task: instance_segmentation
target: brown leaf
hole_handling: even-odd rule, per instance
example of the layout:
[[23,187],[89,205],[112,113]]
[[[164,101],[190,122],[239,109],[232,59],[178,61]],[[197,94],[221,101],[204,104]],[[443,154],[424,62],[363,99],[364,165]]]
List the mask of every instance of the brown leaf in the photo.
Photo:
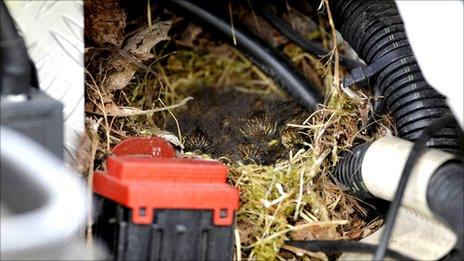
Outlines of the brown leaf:
[[359,228],[355,228],[351,230],[347,232],[346,232],[345,236],[349,239],[359,239],[363,233],[363,230]]
[[314,32],[317,31],[318,27],[317,25],[313,20],[301,13],[292,8],[290,8],[287,10],[289,11],[284,13],[284,20],[285,20],[290,24],[293,29],[302,35],[305,36]]
[[117,0],[84,0],[85,24],[85,36],[90,39],[98,45],[110,44],[120,48],[123,41],[124,30],[126,26],[126,15],[119,5]]
[[277,30],[266,21],[262,18],[256,15],[255,13],[246,11],[242,14],[240,18],[243,23],[247,26],[254,29],[252,30],[255,32],[273,46],[278,46],[282,44],[287,42],[287,39],[280,34]]
[[124,47],[123,50],[134,56],[136,58],[142,61],[145,61],[149,59],[155,57],[151,53],[151,49],[157,44],[162,41],[169,40],[168,31],[170,30],[172,22],[170,21],[163,21],[152,24],[154,25],[143,29],[128,39],[127,43]]
[[255,233],[255,226],[251,223],[244,221],[239,223],[238,223],[237,227],[239,231],[240,238],[240,242],[244,245],[250,245],[254,241],[253,236]]
[[[293,240],[331,240],[340,238],[339,234],[334,227],[330,226],[311,226],[303,228],[302,228],[292,232],[290,235]],[[306,223],[306,221],[300,221],[295,224],[297,225]]]
[[319,75],[314,69],[312,65],[307,62],[308,61],[303,60],[302,63],[302,68],[305,75],[320,89],[323,90],[323,84],[321,79]]
[[171,21],[164,21],[153,24],[151,27],[144,28],[130,38],[128,40],[123,49],[113,54],[108,60],[105,66],[106,70],[108,70],[107,77],[103,83],[104,90],[109,91],[123,89],[131,80],[139,68],[142,68],[146,70],[151,70],[141,62],[143,62],[155,57],[151,52],[151,51],[154,46],[162,41],[169,40],[168,32],[171,26]]
[[360,101],[359,111],[360,117],[361,122],[363,126],[367,124],[370,110],[371,110],[371,108],[368,102],[362,101]]
[[175,42],[178,44],[193,48],[195,47],[195,46],[194,42],[197,38],[202,32],[203,31],[202,28],[193,24],[189,24],[185,30],[181,33],[181,39]]
[[370,223],[370,224],[363,228],[362,238],[369,236],[370,235],[379,229],[383,225],[384,221],[383,219],[378,219],[374,221]]

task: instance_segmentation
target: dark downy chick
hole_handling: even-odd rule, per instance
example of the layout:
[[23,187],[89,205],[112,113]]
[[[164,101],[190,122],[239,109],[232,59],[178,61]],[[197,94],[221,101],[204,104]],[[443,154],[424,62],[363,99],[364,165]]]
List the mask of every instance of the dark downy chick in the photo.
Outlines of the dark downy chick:
[[[288,146],[282,143],[282,131],[292,131],[297,135],[296,130],[288,129],[285,125],[289,122],[302,121],[307,114],[304,108],[293,102],[277,96],[242,92],[231,88],[220,89],[211,87],[198,88],[191,96],[195,99],[181,109],[174,112],[178,120],[184,140],[184,145],[187,151],[194,151],[208,154],[215,158],[224,157],[236,162],[263,164],[271,164],[288,156]],[[175,133],[177,132],[177,127],[171,116],[166,123],[166,129]]]

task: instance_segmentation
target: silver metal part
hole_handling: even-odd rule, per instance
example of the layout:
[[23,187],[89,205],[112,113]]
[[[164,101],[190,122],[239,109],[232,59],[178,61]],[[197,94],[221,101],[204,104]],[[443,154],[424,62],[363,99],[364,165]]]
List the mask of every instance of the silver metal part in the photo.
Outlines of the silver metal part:
[[22,102],[27,100],[27,95],[25,94],[16,94],[14,95],[4,95],[0,98],[2,103],[5,102]]

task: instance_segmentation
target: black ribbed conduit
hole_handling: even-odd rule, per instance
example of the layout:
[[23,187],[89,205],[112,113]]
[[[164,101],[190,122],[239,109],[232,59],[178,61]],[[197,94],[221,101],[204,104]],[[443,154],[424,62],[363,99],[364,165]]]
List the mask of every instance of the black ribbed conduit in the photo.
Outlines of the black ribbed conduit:
[[[344,38],[364,61],[369,65],[395,50],[403,49],[407,55],[397,59],[391,59],[387,67],[377,75],[373,86],[384,98],[386,109],[394,117],[399,137],[409,140],[414,141],[420,136],[425,128],[430,125],[433,120],[451,112],[447,105],[446,98],[440,94],[429,85],[424,78],[408,42],[403,23],[394,2],[390,0],[339,0],[337,1],[330,1],[336,27],[340,31]],[[428,142],[428,146],[445,150],[457,154],[459,146],[455,127],[448,127],[443,129]]]
[[338,183],[343,187],[350,192],[350,194],[361,200],[365,202],[371,200],[375,198],[368,190],[363,181],[361,174],[361,169],[364,156],[366,152],[370,145],[370,143],[365,143],[360,145],[359,145],[352,148],[351,151],[343,153],[342,160],[338,163],[337,167],[333,176]]
[[450,227],[451,227],[458,237],[456,248],[460,250],[460,254],[464,257],[464,188],[464,168],[462,162],[451,162],[443,165],[436,171],[429,181],[427,189],[427,200],[430,210],[440,219]]
[[232,32],[231,22],[225,14],[219,15],[205,6],[205,1],[169,0],[175,7],[177,11],[182,11],[189,15],[185,18],[194,18],[199,22],[217,31],[230,41],[235,37],[236,43],[236,47],[242,51],[258,67],[277,82],[283,88],[293,96],[298,101],[310,109],[316,109],[319,103],[323,103],[323,96],[319,90],[303,75],[281,54],[274,49],[268,44],[237,21],[234,21],[234,35]]

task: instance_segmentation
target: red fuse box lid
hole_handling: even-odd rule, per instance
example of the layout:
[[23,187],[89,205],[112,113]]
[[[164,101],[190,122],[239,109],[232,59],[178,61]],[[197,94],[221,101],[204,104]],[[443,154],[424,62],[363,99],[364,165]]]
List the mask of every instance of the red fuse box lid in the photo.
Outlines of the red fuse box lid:
[[128,180],[170,182],[174,181],[179,182],[222,183],[226,183],[227,173],[227,169],[225,165],[216,161],[211,161],[195,159],[172,158],[162,157],[154,158],[131,156],[110,156],[106,161],[108,173],[117,178],[123,180]]
[[119,156],[132,155],[142,155],[152,157],[175,157],[176,153],[172,145],[165,141],[164,139],[156,137],[135,137],[124,140],[115,146],[112,150],[113,155]]
[[[139,224],[149,224],[153,222],[154,211],[164,209],[195,210],[213,210],[213,224],[220,226],[227,226],[233,224],[234,212],[238,208],[239,198],[238,189],[226,184],[227,168],[221,162],[196,159],[176,158],[170,151],[171,145],[158,137],[156,142],[150,138],[140,144],[141,140],[128,142],[124,141],[114,148],[126,152],[110,156],[107,160],[107,171],[95,171],[93,179],[95,193],[112,200],[132,210],[132,222]],[[139,149],[131,148],[125,150],[123,146],[132,146],[136,143]],[[158,151],[157,156],[152,155],[151,151]],[[132,151],[135,155],[127,153]]]

